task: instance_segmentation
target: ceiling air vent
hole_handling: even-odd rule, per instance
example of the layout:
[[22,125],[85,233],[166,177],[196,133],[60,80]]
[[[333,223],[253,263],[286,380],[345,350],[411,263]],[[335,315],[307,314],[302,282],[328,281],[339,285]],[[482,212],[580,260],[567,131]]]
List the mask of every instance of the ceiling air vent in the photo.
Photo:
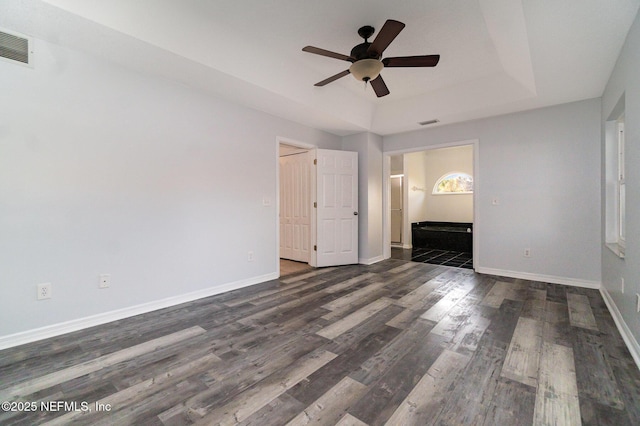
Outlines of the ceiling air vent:
[[417,123],[423,126],[434,124],[439,122],[439,120],[438,119],[434,119],[432,120],[424,121]]
[[31,65],[31,39],[26,36],[20,35],[16,33],[11,33],[4,30],[0,30],[0,58],[8,60],[12,62],[18,62],[27,65]]

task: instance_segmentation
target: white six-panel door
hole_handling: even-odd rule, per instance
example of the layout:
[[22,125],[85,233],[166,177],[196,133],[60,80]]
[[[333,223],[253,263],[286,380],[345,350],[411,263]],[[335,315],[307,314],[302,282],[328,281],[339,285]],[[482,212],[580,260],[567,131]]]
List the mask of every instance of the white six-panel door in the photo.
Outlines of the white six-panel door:
[[340,151],[317,149],[317,177],[316,182],[317,188],[317,267],[350,264],[358,264],[358,158],[356,152]]
[[306,152],[280,158],[280,257],[286,259],[309,263],[311,247],[311,211],[312,207],[311,194],[311,167],[313,167],[313,152]]

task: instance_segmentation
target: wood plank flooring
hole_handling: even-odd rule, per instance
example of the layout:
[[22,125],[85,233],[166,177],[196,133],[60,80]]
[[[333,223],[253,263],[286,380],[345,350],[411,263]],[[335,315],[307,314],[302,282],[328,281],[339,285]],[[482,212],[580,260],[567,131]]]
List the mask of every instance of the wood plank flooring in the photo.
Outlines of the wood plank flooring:
[[293,261],[285,259],[280,259],[279,264],[280,262],[280,275],[281,277],[295,273],[303,271],[309,271],[312,267],[307,263]]
[[482,275],[469,270],[391,259],[369,266],[359,265],[298,271],[277,280],[0,352],[0,402],[8,400],[10,410],[0,411],[1,425],[25,424],[240,425],[579,425],[640,425],[640,374],[597,290]]

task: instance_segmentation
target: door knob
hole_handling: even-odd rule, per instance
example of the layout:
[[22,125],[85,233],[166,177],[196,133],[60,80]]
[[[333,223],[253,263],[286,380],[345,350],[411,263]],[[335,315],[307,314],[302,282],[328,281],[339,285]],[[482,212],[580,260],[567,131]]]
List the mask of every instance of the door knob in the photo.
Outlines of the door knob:
[[354,212],[353,215],[357,216],[358,214],[358,212]]

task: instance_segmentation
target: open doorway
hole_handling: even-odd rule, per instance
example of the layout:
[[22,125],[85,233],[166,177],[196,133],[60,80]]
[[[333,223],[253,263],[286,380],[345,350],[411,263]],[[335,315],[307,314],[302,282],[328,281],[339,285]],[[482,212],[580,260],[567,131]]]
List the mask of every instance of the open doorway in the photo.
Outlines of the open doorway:
[[406,198],[404,188],[404,154],[390,156],[390,221],[391,233],[390,242],[392,247],[400,248],[404,248],[404,242],[406,231],[403,226],[405,221],[404,214],[404,207],[406,203]]
[[[476,204],[477,184],[474,171],[477,170],[477,141],[467,141],[458,143],[423,148],[419,150],[387,154],[388,160],[385,173],[387,185],[385,232],[388,237],[388,257],[392,257],[419,262],[474,269],[477,261],[477,214]],[[403,198],[398,198],[398,188],[401,182]]]
[[302,145],[280,142],[278,147],[279,185],[279,267],[281,276],[310,269],[312,243],[312,166],[314,157],[313,148]]
[[277,196],[278,212],[276,224],[277,232],[277,248],[278,274],[281,275],[280,259],[308,264],[313,267],[346,265],[358,263],[358,152],[320,149],[310,145],[294,143],[277,138]]
[[391,222],[391,243],[392,247],[396,247],[403,248],[403,186],[404,174],[396,174],[390,176],[391,184],[390,212]]

